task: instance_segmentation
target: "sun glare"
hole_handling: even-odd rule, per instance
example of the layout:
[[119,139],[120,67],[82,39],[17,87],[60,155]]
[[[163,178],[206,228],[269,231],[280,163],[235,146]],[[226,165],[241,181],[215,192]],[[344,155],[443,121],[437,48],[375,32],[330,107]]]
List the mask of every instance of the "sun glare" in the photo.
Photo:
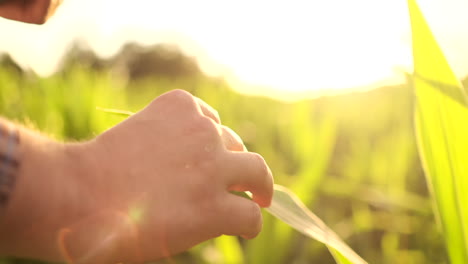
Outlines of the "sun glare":
[[[265,95],[278,93],[287,94],[310,92],[315,94],[328,93],[347,88],[368,88],[375,84],[394,83],[402,80],[401,72],[396,72],[394,68],[411,70],[409,23],[405,1],[342,0],[316,1],[297,0],[285,1],[218,1],[212,0],[190,1],[133,1],[131,6],[128,1],[115,1],[67,0],[48,25],[41,28],[28,26],[17,26],[10,22],[0,21],[1,32],[10,32],[11,38],[0,43],[0,50],[6,50],[23,65],[29,66],[39,73],[47,75],[55,70],[59,58],[74,39],[79,37],[100,54],[107,57],[115,54],[125,42],[134,41],[148,45],[165,42],[177,43],[187,55],[195,56],[205,72],[211,75],[223,76],[240,91]],[[463,25],[468,27],[468,19],[460,18],[450,20],[447,14],[463,5],[459,0],[445,1],[444,15],[432,15],[436,31],[448,33],[441,37],[451,49],[456,67],[467,69],[468,53],[456,48],[454,35],[459,36]],[[427,0],[423,1],[429,10],[436,10],[442,4]],[[458,42],[468,42],[467,38],[456,38]],[[461,74],[467,74],[462,70],[454,69]],[[44,53],[50,59],[44,61]],[[441,31],[447,28],[451,31]],[[438,20],[445,20],[437,24]]]
[[[284,1],[280,2],[250,1],[223,2],[206,0],[188,3],[175,1],[164,4],[164,11],[155,16],[153,12],[162,4],[156,1],[144,8],[144,12],[126,12],[126,23],[135,27],[158,28],[173,32],[190,41],[179,41],[179,45],[187,52],[197,57],[203,69],[213,75],[221,74],[234,84],[238,89],[248,93],[265,93],[260,87],[266,87],[270,90],[292,92],[335,90],[346,88],[364,87],[379,82],[386,81],[395,82],[394,67],[407,67],[410,61],[408,21],[404,2],[390,1],[382,3],[369,0],[349,1],[325,1],[314,3],[307,1]],[[112,25],[123,21],[118,12],[105,14],[107,30],[112,31]],[[156,41],[158,34],[142,36],[142,40],[147,42]],[[185,9],[179,9],[179,5],[185,5]]]

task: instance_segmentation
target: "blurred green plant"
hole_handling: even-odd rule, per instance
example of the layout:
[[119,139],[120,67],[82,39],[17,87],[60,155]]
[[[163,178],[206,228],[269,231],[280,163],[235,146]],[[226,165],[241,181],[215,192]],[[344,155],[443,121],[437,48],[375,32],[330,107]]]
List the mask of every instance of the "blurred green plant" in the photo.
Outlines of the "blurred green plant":
[[286,188],[280,185],[275,185],[275,187],[272,204],[266,210],[273,215],[298,231],[325,244],[329,249],[335,259],[338,263],[367,264],[365,261],[343,242],[339,236],[323,223],[324,222],[314,214],[308,210],[306,206],[302,203],[296,195]]
[[[405,85],[382,87],[372,91],[286,103],[266,98],[242,95],[232,90],[221,80],[200,75],[174,78],[167,78],[161,75],[127,81],[110,68],[95,69],[87,65],[72,61],[59,73],[47,78],[41,78],[0,63],[0,115],[32,127],[60,140],[87,140],[122,121],[123,117],[99,112],[95,107],[126,109],[135,112],[147,105],[153,98],[169,90],[183,88],[204,100],[218,110],[224,124],[234,129],[243,139],[249,150],[262,154],[275,174],[275,182],[289,188],[369,263],[390,264],[399,263],[432,264],[448,263],[443,241],[450,240],[439,233],[431,209],[429,196],[417,152],[413,124],[413,90]],[[257,238],[249,241],[240,238],[223,236],[199,245],[188,252],[174,257],[170,263],[200,263],[204,264],[227,263],[313,263],[330,264],[335,262],[325,246],[302,235],[265,213],[263,230]],[[435,94],[451,102],[456,94],[439,88],[437,93],[425,91],[429,84],[442,83],[425,72],[417,72],[420,83],[425,83],[424,94]],[[31,260],[4,259],[2,264],[31,263]],[[462,129],[449,138],[450,143],[462,140]],[[431,179],[433,188],[446,188],[449,179],[442,184]],[[450,251],[457,252],[456,244],[446,244]],[[433,109],[428,114],[435,118],[441,115]],[[428,66],[439,67],[431,61],[424,61]],[[429,115],[425,117],[431,125],[435,122]],[[437,149],[437,156],[448,152]],[[468,123],[451,124],[450,128]],[[437,127],[432,131],[440,131],[441,127]],[[438,100],[431,96],[432,103]]]
[[423,16],[415,0],[408,0],[413,36],[414,73],[413,78],[417,101],[415,111],[416,132],[419,150],[423,165],[435,204],[435,208],[444,236],[446,246],[452,263],[457,264],[468,263],[468,163],[466,159],[468,155],[468,108],[467,97],[463,87],[452,71]]
[[[352,238],[361,233],[362,239],[352,241],[352,247],[357,246],[367,259],[379,262],[381,258],[379,243],[366,244],[367,240],[376,241],[363,233],[369,230],[382,230],[377,232],[397,232],[398,236],[406,236],[404,231],[395,230],[390,227],[380,227],[371,223],[378,214],[364,209],[371,199],[361,191],[368,185],[382,191],[393,185],[374,177],[372,173],[365,170],[369,155],[380,159],[379,164],[386,167],[400,167],[404,178],[405,167],[390,165],[394,162],[387,153],[399,152],[397,164],[406,164],[407,157],[412,157],[411,144],[408,153],[405,144],[389,144],[384,148],[382,144],[390,138],[408,140],[407,132],[396,138],[391,132],[381,126],[401,124],[404,132],[411,127],[402,120],[397,113],[388,112],[388,106],[374,112],[378,119],[355,118],[359,115],[362,102],[356,101],[354,105],[344,106],[356,100],[333,98],[289,104],[265,98],[243,96],[232,91],[220,80],[207,78],[167,80],[161,79],[151,79],[139,82],[129,83],[125,88],[110,71],[94,72],[80,65],[72,65],[61,74],[47,78],[11,71],[6,68],[0,70],[0,112],[6,117],[36,128],[60,140],[80,140],[89,139],[121,121],[124,117],[107,114],[96,110],[96,106],[126,109],[137,111],[155,97],[168,90],[183,87],[191,87],[190,91],[218,109],[224,123],[239,133],[250,150],[261,153],[275,172],[275,181],[292,189],[306,204],[325,217],[324,221],[337,224],[341,219],[338,231],[345,234],[347,239]],[[302,236],[286,225],[265,214],[263,230],[257,239],[248,241],[231,237],[222,237],[200,245],[184,255],[175,258],[176,262],[185,262],[187,254],[198,263],[298,263],[311,262],[332,263],[333,259],[326,252],[326,247],[305,241]],[[394,89],[375,94],[379,98],[404,98],[404,89]],[[416,219],[424,224],[429,216],[417,200],[408,213],[419,207],[422,211]],[[372,150],[372,154],[361,151],[372,134],[376,135],[381,143],[365,148]],[[361,215],[366,211],[371,222],[355,221],[353,214]],[[392,222],[406,221],[403,212],[395,216]],[[339,142],[347,137],[356,146],[348,150],[347,143]],[[391,200],[387,208],[401,207]],[[405,196],[404,190],[399,189],[402,195],[395,194],[397,200]],[[370,175],[365,185],[362,175]],[[16,260],[10,260],[6,263],[21,263]],[[354,213],[349,212],[350,208],[356,208]],[[369,98],[364,100],[370,102],[376,101]],[[259,107],[269,111],[258,111]],[[331,177],[324,177],[328,174],[336,175]],[[351,207],[351,202],[359,206]],[[383,106],[382,101],[377,106]]]

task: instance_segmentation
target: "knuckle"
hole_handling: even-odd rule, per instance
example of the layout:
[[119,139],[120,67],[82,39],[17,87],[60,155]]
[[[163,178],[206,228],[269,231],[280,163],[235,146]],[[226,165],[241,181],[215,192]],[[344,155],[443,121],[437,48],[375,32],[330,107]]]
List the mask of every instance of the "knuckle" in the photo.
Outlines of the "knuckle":
[[204,116],[200,116],[196,118],[195,117],[190,129],[190,134],[191,132],[192,136],[197,136],[201,140],[208,140],[210,141],[215,138],[220,136],[219,135],[216,125],[210,118]]
[[166,93],[167,96],[177,100],[194,100],[194,97],[188,92],[184,90],[180,89],[176,89]]
[[209,118],[205,116],[201,116],[196,120],[197,124],[199,127],[201,131],[213,131],[217,130],[216,127],[216,123],[215,125],[214,121]]
[[190,137],[193,139],[193,155],[194,165],[203,173],[202,178],[209,178],[214,181],[220,170],[220,159],[219,155],[220,145],[220,139],[213,121],[208,120],[205,118],[202,118],[189,128]]
[[262,175],[268,175],[270,172],[270,170],[265,160],[260,154],[256,153],[252,153],[253,157],[256,161],[257,165],[258,173]]
[[216,117],[219,122],[220,122],[220,115],[218,111],[219,110],[214,109],[216,108],[211,108],[212,111],[214,116]]
[[221,121],[219,113],[217,110],[211,107],[209,108],[211,109],[209,109],[213,116],[215,122],[219,124],[221,124]]
[[222,136],[225,141],[226,145],[230,150],[239,151],[244,151],[245,149],[243,142],[239,135],[234,131],[228,127],[223,125],[221,127]]
[[234,139],[232,144],[234,145],[232,147],[234,151],[243,151],[244,149],[244,144],[241,142],[235,140]]
[[163,94],[156,98],[153,102],[153,103],[158,102],[167,104],[171,106],[175,106],[180,109],[182,109],[187,105],[193,105],[195,101],[194,97],[188,92],[184,90],[178,89],[176,89]]

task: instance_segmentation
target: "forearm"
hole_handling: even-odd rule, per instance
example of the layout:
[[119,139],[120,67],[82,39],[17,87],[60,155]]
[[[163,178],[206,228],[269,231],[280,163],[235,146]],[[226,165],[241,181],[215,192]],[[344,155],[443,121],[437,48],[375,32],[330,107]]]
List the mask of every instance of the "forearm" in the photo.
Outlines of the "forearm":
[[[81,147],[62,144],[47,138],[39,134],[12,124],[0,119],[0,125],[11,135],[17,135],[18,140],[13,158],[15,169],[10,171],[8,178],[12,184],[3,186],[7,194],[1,206],[0,229],[0,254],[16,256],[59,260],[60,256],[58,237],[58,232],[81,213],[76,211],[72,202],[80,198],[77,194],[79,188],[75,183],[79,170],[81,161],[74,149]],[[6,173],[2,176],[5,180]]]

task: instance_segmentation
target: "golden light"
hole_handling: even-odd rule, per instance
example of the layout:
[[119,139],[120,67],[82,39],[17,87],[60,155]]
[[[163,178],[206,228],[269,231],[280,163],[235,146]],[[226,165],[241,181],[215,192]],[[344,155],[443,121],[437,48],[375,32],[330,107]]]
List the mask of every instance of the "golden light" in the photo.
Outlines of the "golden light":
[[[288,1],[220,1],[212,0],[190,1],[156,1],[66,0],[48,24],[43,27],[24,26],[0,20],[0,30],[5,33],[0,42],[0,50],[8,51],[21,64],[32,68],[40,74],[47,75],[55,71],[59,60],[71,43],[79,37],[102,56],[112,56],[129,40],[149,45],[170,42],[178,44],[185,53],[196,57],[202,68],[207,74],[225,77],[240,92],[282,97],[327,94],[347,88],[372,88],[379,85],[403,81],[401,72],[393,69],[411,70],[409,23],[405,1],[388,0],[384,1],[363,0],[349,1],[341,0],[319,1],[294,0]],[[463,15],[462,10],[468,10],[468,2],[459,0],[437,1],[421,0],[421,6],[425,9],[442,46],[448,48],[448,58],[454,61],[455,71],[462,76],[468,73],[468,50],[462,47],[468,46],[468,34],[462,34],[468,26],[468,17]]]

